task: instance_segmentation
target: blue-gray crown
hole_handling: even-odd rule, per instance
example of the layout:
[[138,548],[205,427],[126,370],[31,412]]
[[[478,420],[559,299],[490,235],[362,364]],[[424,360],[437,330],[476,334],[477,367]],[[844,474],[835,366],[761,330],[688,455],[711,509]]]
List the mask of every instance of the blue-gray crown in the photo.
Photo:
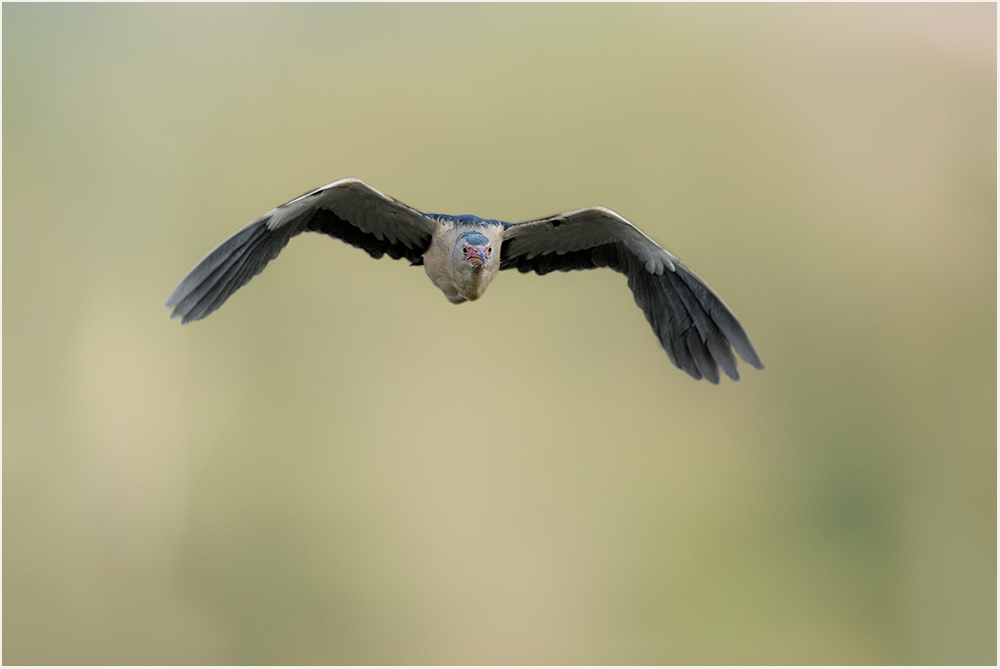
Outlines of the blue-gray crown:
[[488,245],[489,241],[487,237],[478,231],[470,231],[460,236],[460,238],[471,245],[478,246]]

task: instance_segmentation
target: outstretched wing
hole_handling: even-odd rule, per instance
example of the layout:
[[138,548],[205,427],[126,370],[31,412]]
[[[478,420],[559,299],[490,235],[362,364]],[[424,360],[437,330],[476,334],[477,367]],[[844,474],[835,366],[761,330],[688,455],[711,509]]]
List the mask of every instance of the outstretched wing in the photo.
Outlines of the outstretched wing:
[[733,349],[751,366],[762,370],[762,364],[748,336],[732,312],[707,284],[676,258],[622,217],[603,207],[593,207],[506,227],[501,251],[501,268],[544,274],[549,272],[608,267],[625,275],[636,300],[673,363],[696,379],[706,378],[713,383],[719,383],[719,366],[732,380],[740,380]]
[[183,323],[204,318],[218,308],[237,290],[262,271],[269,261],[275,258],[293,236],[305,231],[324,233],[364,250],[377,259],[387,254],[394,259],[405,258],[416,264],[422,264],[422,256],[430,244],[435,228],[434,221],[421,212],[395,200],[357,179],[343,179],[305,194],[270,211],[226,239],[200,261],[177,286],[167,299],[165,307],[174,307],[171,318],[181,317]]

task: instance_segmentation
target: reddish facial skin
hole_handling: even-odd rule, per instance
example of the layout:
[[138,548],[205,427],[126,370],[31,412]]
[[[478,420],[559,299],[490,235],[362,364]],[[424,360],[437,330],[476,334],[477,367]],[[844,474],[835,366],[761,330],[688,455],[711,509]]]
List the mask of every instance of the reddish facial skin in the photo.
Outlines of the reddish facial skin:
[[486,264],[490,259],[492,252],[491,246],[487,245],[480,246],[466,245],[463,249],[465,261],[475,266],[480,266]]

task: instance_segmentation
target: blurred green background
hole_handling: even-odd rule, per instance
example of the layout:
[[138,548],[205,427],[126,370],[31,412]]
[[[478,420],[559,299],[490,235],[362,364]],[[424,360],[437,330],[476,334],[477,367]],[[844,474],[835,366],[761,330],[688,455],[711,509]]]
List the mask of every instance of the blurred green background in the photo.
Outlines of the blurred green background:
[[[8,663],[557,663],[996,664],[996,5],[3,5],[3,379],[3,662]],[[355,176],[419,209],[520,221],[595,204],[615,209],[683,259],[725,298],[752,336],[767,368],[716,388],[673,369],[619,275],[604,270],[538,276],[504,272],[480,303],[451,306],[418,267],[367,255],[329,238],[304,235],[209,320],[183,327],[160,306],[177,281],[217,242],[277,204],[346,175]]]

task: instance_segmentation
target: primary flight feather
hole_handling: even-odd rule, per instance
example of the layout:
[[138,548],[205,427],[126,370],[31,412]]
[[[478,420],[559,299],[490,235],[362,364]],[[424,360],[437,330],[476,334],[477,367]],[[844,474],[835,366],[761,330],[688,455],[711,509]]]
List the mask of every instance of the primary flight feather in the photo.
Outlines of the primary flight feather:
[[625,275],[635,298],[673,364],[695,378],[719,383],[719,368],[733,380],[740,380],[733,349],[753,368],[764,368],[742,325],[712,289],[681,262],[622,217],[604,207],[592,207],[522,223],[513,224],[466,215],[456,216],[424,213],[401,203],[357,179],[344,179],[309,192],[265,214],[226,239],[199,262],[170,294],[165,305],[185,323],[206,317],[275,258],[292,237],[302,232],[319,232],[339,239],[379,258],[386,254],[424,267],[428,276],[453,304],[479,299],[499,270],[511,269],[543,275],[549,272],[607,267]]

